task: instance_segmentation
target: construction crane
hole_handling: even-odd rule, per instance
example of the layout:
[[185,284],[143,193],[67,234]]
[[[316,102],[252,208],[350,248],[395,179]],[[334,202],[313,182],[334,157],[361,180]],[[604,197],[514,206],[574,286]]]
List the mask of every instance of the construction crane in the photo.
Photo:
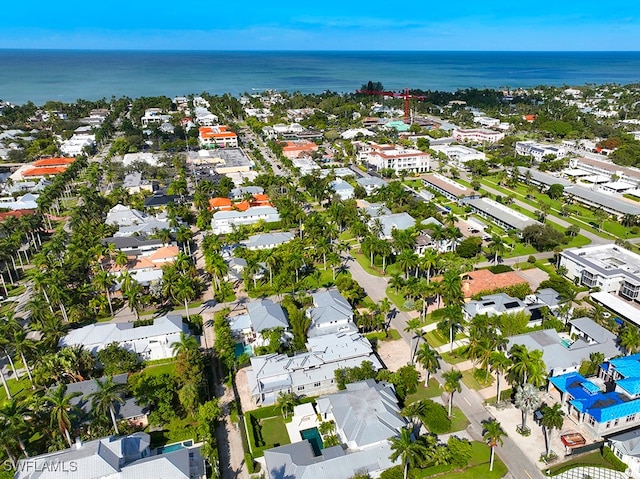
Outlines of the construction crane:
[[415,95],[410,94],[408,88],[405,88],[404,91],[397,92],[389,91],[363,90],[356,90],[356,93],[363,94],[384,96],[396,98],[403,98],[404,102],[404,122],[409,125],[410,117],[410,99],[416,99],[421,101],[425,101],[425,96]]

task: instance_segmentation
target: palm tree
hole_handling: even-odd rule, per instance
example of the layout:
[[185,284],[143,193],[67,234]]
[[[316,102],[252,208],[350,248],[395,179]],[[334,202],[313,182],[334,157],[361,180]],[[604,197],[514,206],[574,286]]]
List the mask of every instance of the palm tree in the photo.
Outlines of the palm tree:
[[412,424],[411,430],[415,432],[417,427],[419,433],[419,422],[420,418],[424,417],[427,411],[426,404],[422,401],[419,400],[407,405],[402,409],[401,414],[410,420]]
[[453,350],[453,343],[455,335],[461,328],[464,317],[461,306],[457,305],[448,305],[444,309],[443,319],[440,324],[445,325],[449,332],[450,354]]
[[389,439],[391,446],[392,453],[389,458],[394,462],[400,458],[404,469],[403,479],[407,479],[407,475],[409,467],[416,467],[422,463],[427,455],[427,450],[421,442],[412,440],[412,431],[407,428],[402,428],[400,431],[400,435]]
[[464,302],[464,295],[462,291],[462,281],[460,275],[455,271],[449,271],[444,274],[439,286],[440,290],[440,294],[445,305],[447,306],[461,304]]
[[190,244],[193,234],[189,227],[185,226],[186,225],[181,225],[176,231],[176,240],[181,244],[184,252],[186,246],[186,253],[191,256]]
[[495,453],[495,447],[504,443],[502,438],[507,436],[507,434],[502,428],[499,422],[495,419],[490,420],[485,422],[484,425],[484,432],[483,437],[488,444],[491,450],[490,467],[490,471],[494,470],[493,469]]
[[111,316],[114,315],[111,297],[109,291],[114,283],[114,276],[107,271],[103,270],[98,270],[93,277],[93,282],[97,288],[104,290],[107,298],[110,312]]
[[289,412],[292,412],[295,405],[299,403],[298,397],[293,393],[288,393],[280,392],[277,399],[277,402],[281,409],[282,414],[286,418]]
[[455,392],[461,392],[461,386],[460,382],[462,378],[462,374],[459,370],[455,369],[451,369],[451,370],[444,372],[442,376],[445,381],[444,386],[445,391],[450,394],[449,401],[448,412],[448,416],[451,417],[452,411],[453,401],[453,397]]
[[505,254],[504,253],[506,246],[501,236],[496,234],[493,234],[489,243],[488,248],[489,252],[493,253],[494,257],[493,262],[497,265],[499,255]]
[[180,340],[175,342],[171,343],[172,352],[177,356],[187,352],[192,351],[198,350],[199,347],[197,341],[194,336],[188,335],[181,331],[180,336]]
[[625,350],[629,355],[633,354],[637,351],[640,346],[640,335],[637,327],[631,324],[627,324],[623,329],[620,334],[619,338],[620,344]]
[[187,318],[190,322],[190,316],[189,311],[188,302],[194,299],[196,294],[194,284],[194,280],[187,276],[180,276],[175,286],[175,296],[176,300],[184,302]]
[[27,424],[25,418],[28,414],[28,409],[24,403],[20,403],[15,399],[10,399],[1,404],[0,411],[0,428],[7,430],[9,435],[16,439],[20,449],[25,455],[27,457],[29,457],[24,443],[20,435],[25,432],[27,428]]
[[396,258],[396,263],[405,274],[405,279],[408,278],[408,273],[411,269],[416,267],[418,264],[418,258],[416,254],[412,251],[408,250],[403,250]]
[[531,384],[527,383],[521,386],[517,386],[514,403],[517,408],[521,410],[522,419],[522,423],[519,429],[521,433],[527,430],[526,423],[527,415],[532,413],[540,407],[541,401],[540,394],[538,388]]
[[438,354],[436,350],[431,348],[427,342],[423,342],[416,352],[416,356],[417,362],[425,368],[425,387],[429,387],[428,386],[430,375],[435,373],[440,367]]
[[56,389],[49,391],[42,399],[49,405],[50,415],[50,423],[52,427],[56,425],[60,433],[64,435],[70,447],[73,445],[69,431],[71,427],[71,418],[75,415],[79,413],[79,408],[71,403],[74,398],[83,395],[79,392],[67,394],[67,387],[64,383],[59,385]]
[[557,403],[552,406],[544,406],[541,411],[542,412],[541,425],[545,428],[547,445],[546,450],[546,456],[550,456],[551,436],[554,429],[558,430],[562,428],[564,420],[564,414],[561,403]]
[[431,270],[437,266],[438,260],[438,253],[436,249],[429,248],[424,251],[423,255],[419,261],[420,268],[426,271],[426,275],[427,283],[429,283],[431,275]]
[[126,389],[126,384],[122,383],[115,383],[112,376],[108,376],[104,381],[100,381],[100,379],[96,379],[97,390],[88,396],[92,403],[92,411],[99,416],[106,416],[108,410],[110,415],[116,436],[120,434],[117,424],[114,405],[116,402],[122,404],[124,403],[123,395]]
[[496,394],[497,402],[500,402],[501,398],[501,379],[508,369],[511,364],[511,361],[506,355],[503,351],[493,351],[490,356],[489,360],[489,364],[492,371],[496,373],[497,381],[497,392]]
[[415,351],[414,341],[417,337],[417,333],[420,328],[421,324],[420,320],[418,318],[415,318],[408,320],[404,329],[405,332],[409,332],[411,335],[411,359],[410,357],[411,364],[413,364]]

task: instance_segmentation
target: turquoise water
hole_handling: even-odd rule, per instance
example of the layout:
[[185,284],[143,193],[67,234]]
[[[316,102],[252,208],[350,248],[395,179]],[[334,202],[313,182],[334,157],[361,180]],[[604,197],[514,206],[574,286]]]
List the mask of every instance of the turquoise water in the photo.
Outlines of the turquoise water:
[[72,101],[82,98],[90,100],[124,96],[132,97],[166,95],[171,97],[206,91],[212,94],[230,93],[236,95],[254,90],[271,89],[317,93],[327,90],[338,92],[353,92],[369,80],[382,82],[386,89],[398,90],[407,87],[414,89],[450,91],[467,88],[531,87],[541,85],[576,85],[610,83],[626,84],[640,81],[640,52],[396,52],[390,51],[298,52],[135,51],[43,50],[0,50],[0,99],[21,104],[30,100],[39,105],[49,100]]
[[181,443],[178,443],[165,446],[161,447],[156,450],[157,454],[162,454],[176,451],[185,448],[190,447],[194,444],[192,440],[188,440]]
[[303,440],[306,439],[310,442],[315,456],[320,456],[323,448],[323,443],[317,427],[300,431],[301,436]]
[[241,343],[236,343],[235,346],[235,357],[237,358],[246,353],[250,356],[252,355],[252,350],[250,346],[246,345],[246,346]]
[[566,348],[569,349],[573,342],[569,339],[563,339],[559,342]]

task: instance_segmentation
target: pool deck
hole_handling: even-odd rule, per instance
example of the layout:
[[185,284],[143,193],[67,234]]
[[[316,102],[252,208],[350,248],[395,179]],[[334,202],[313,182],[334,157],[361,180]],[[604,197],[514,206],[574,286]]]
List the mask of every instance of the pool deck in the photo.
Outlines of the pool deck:
[[291,443],[294,443],[302,441],[302,437],[300,431],[313,428],[319,426],[320,422],[314,409],[312,403],[300,404],[294,408],[294,414],[291,422],[285,422],[285,423]]

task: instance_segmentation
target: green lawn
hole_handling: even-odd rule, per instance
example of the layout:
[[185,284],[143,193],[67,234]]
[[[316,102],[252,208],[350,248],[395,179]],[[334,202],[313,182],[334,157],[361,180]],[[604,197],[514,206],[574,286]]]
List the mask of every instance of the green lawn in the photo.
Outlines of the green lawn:
[[[500,396],[501,394],[501,400],[504,401],[510,398],[512,393],[512,389],[510,388],[504,389],[505,385],[505,381],[503,377],[502,381],[501,386]],[[497,401],[497,396],[493,396],[485,401],[486,404],[495,404]]]
[[[25,373],[18,381],[14,378],[8,378],[6,379],[9,390],[13,398],[24,398],[30,395],[32,391],[31,384],[27,375]],[[7,397],[4,387],[0,385],[0,402],[4,401]]]
[[174,419],[169,424],[165,424],[162,430],[150,432],[147,430],[151,437],[151,448],[157,447],[172,443],[189,439],[194,439],[197,437],[196,430],[197,422],[192,418],[188,417],[184,419]]
[[578,466],[587,465],[600,466],[611,469],[611,464],[606,461],[599,450],[597,450],[589,453],[584,454],[549,468],[550,471],[549,476],[553,476],[561,472],[571,468],[571,466],[578,467]]
[[391,328],[387,330],[387,338],[384,340],[391,341],[399,340],[402,338],[401,337],[400,333],[396,330],[392,328]]
[[497,456],[495,456],[493,471],[489,472],[490,451],[487,445],[481,442],[476,441],[472,441],[472,456],[468,465],[464,470],[457,470],[448,472],[441,466],[437,466],[420,470],[412,469],[413,478],[421,479],[431,477],[436,477],[446,479],[499,479],[507,473],[507,468]]
[[483,382],[478,381],[474,375],[474,368],[468,370],[462,371],[463,378],[462,379],[463,383],[470,389],[478,390],[483,389],[492,385],[494,381],[491,374],[488,375],[489,381],[487,382],[481,381]]
[[164,373],[171,374],[171,375],[175,374],[177,362],[173,361],[168,363],[148,366],[144,369],[145,373],[152,375],[160,375]]
[[404,296],[400,293],[396,293],[394,288],[390,287],[386,287],[386,295],[400,311],[411,311],[404,307],[405,300]]
[[446,362],[453,365],[460,363],[469,359],[463,354],[464,348],[465,347],[454,349],[452,353],[446,352],[440,354],[441,358]]
[[428,389],[424,387],[424,381],[419,384],[416,392],[407,396],[405,399],[405,404],[410,404],[414,402],[439,396],[441,395],[443,391],[436,379],[430,378]]
[[[449,344],[449,335],[446,336],[442,335],[438,329],[434,329],[434,330],[427,332],[425,336],[430,346],[436,348],[445,344]],[[465,334],[459,333],[454,336],[454,341],[465,337]]]
[[[456,397],[454,395],[454,407],[452,408],[451,425],[451,432],[455,432],[465,430],[469,424],[468,420],[464,414],[459,408],[455,406]],[[446,407],[448,408],[448,404]]]
[[267,448],[275,447],[282,445],[289,444],[290,440],[288,434],[283,418],[280,416],[261,419],[262,436],[265,443],[268,447]]

